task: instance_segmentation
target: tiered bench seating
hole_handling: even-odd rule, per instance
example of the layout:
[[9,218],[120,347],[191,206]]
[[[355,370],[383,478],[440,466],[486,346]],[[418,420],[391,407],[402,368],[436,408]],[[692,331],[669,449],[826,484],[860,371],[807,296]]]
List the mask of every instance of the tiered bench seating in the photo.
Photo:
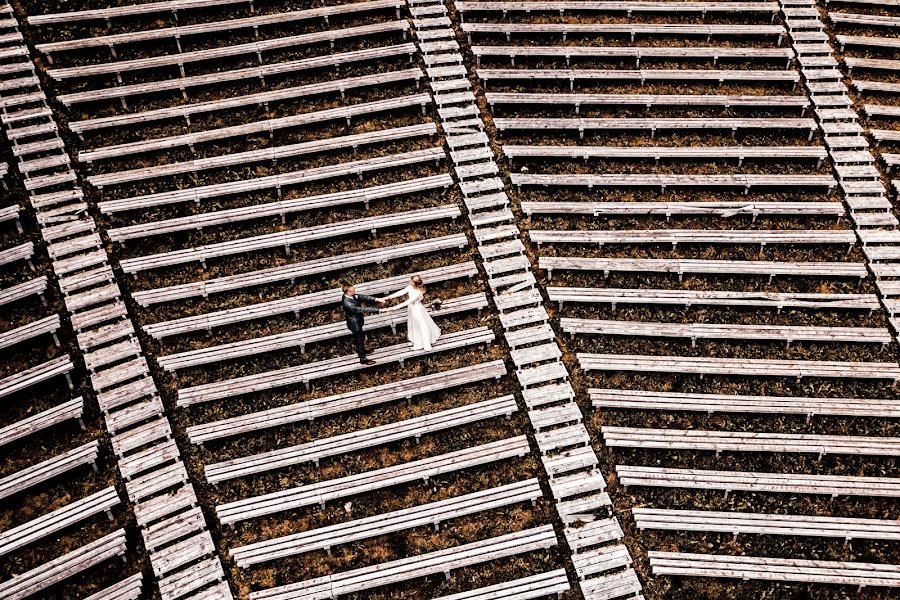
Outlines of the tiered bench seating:
[[716,216],[727,218],[748,214],[755,221],[758,216],[783,216],[788,215],[842,217],[846,212],[840,202],[753,202],[713,201],[693,202],[689,201],[669,202],[600,202],[564,201],[527,202],[521,202],[521,209],[527,215],[558,214],[602,216],[611,215],[664,215],[667,219],[674,215],[687,215]]
[[231,195],[272,191],[277,191],[280,200],[282,188],[301,185],[314,181],[355,175],[361,178],[366,173],[441,160],[446,157],[443,148],[433,147],[401,153],[340,163],[332,165],[230,182],[214,184],[101,202],[97,204],[102,212],[110,213],[183,203],[207,201]]
[[82,418],[84,407],[83,398],[79,396],[46,410],[23,419],[10,425],[0,428],[0,447],[28,436],[34,433],[51,427],[62,422],[76,418],[84,429]]
[[896,17],[881,15],[871,15],[855,13],[849,13],[834,11],[828,11],[828,17],[835,25],[851,25],[869,27],[877,27],[900,28],[900,17]]
[[[299,348],[302,352],[308,344],[345,337],[347,333],[346,322],[333,322],[309,328],[208,347],[159,357],[158,362],[161,368],[171,372],[201,365],[237,359],[257,354]],[[488,306],[486,295],[482,293],[444,300],[440,309],[431,310],[431,317],[440,317],[473,310],[482,310]],[[365,331],[388,327],[395,329],[398,324],[405,323],[406,315],[386,313],[372,316],[365,321]],[[334,302],[334,297],[329,299]]]
[[16,393],[29,387],[49,380],[60,375],[65,375],[71,389],[72,385],[69,373],[75,368],[68,354],[64,355],[1,379],[0,380],[0,398]]
[[534,13],[549,12],[563,15],[567,12],[626,12],[630,17],[632,13],[657,12],[674,14],[689,13],[713,13],[737,14],[744,13],[777,13],[780,9],[777,2],[758,1],[744,2],[700,2],[688,1],[675,3],[646,1],[642,0],[634,2],[604,1],[584,1],[552,0],[547,2],[525,1],[462,1],[455,4],[461,15],[475,12],[502,13],[504,17],[509,13]]
[[775,308],[779,311],[786,307],[795,308],[805,308],[818,310],[851,309],[874,311],[880,308],[879,299],[873,294],[786,293],[782,292],[750,292],[723,290],[704,290],[605,288],[560,287],[548,287],[547,291],[550,301],[558,302],[561,308],[566,302],[594,304],[611,304],[614,310],[618,304],[683,305],[687,308],[695,305]]
[[209,464],[204,467],[207,481],[215,484],[232,478],[243,477],[313,461],[317,466],[322,459],[346,454],[411,438],[419,440],[421,436],[433,434],[448,429],[502,416],[510,417],[518,409],[513,396],[509,395],[466,405],[388,424],[338,435],[218,463]]
[[558,597],[570,589],[565,569],[560,569],[535,575],[459,593],[441,597],[435,600],[490,600],[498,598],[503,598],[509,600],[528,600],[536,598],[543,598],[554,594]]
[[203,10],[221,6],[225,6],[248,3],[251,7],[253,2],[249,0],[161,0],[161,1],[124,5],[97,9],[55,13],[31,16],[27,18],[29,24],[35,26],[43,26],[95,20],[105,20],[108,24],[112,18],[130,17],[141,15],[171,12],[176,15],[179,10]]
[[330,415],[409,398],[491,379],[499,379],[507,373],[504,363],[498,360],[440,372],[321,398],[292,404],[238,416],[218,421],[191,426],[186,429],[191,442],[197,444],[287,424],[308,421]]
[[[103,589],[96,593],[83,600],[137,600],[141,597],[142,583],[142,573],[138,572],[136,574],[126,578],[113,585]],[[215,600],[213,597],[207,600]]]
[[900,587],[900,567],[895,565],[844,561],[831,561],[779,558],[665,552],[651,551],[648,556],[654,575],[711,577],[782,582],[820,583],[866,587]]
[[786,32],[781,25],[718,25],[664,24],[566,23],[494,23],[461,23],[461,29],[468,37],[471,46],[473,34],[505,35],[508,42],[512,34],[532,36],[560,35],[564,41],[570,36],[591,35],[609,36],[620,35],[627,37],[633,42],[639,36],[687,37],[692,36],[705,38],[709,41],[714,36],[724,36],[728,38],[743,36],[752,37],[776,37],[779,46]]
[[111,240],[122,242],[157,235],[165,235],[181,231],[199,230],[211,226],[237,224],[278,215],[283,219],[290,214],[362,203],[368,210],[370,202],[378,200],[449,187],[453,182],[449,174],[442,174],[365,188],[252,205],[254,206],[219,210],[182,217],[141,223],[107,230]]
[[866,278],[869,274],[863,263],[837,262],[801,262],[684,259],[640,259],[556,257],[540,256],[539,261],[540,268],[548,271],[551,277],[554,270],[602,271],[606,277],[612,272],[634,272],[677,273],[680,281],[685,273],[692,274],[762,275],[768,277],[770,281],[776,276],[834,277]]
[[356,149],[364,145],[388,143],[418,137],[433,136],[437,131],[437,124],[419,124],[383,130],[377,130],[363,133],[316,140],[256,150],[252,150],[181,162],[170,163],[125,171],[89,176],[88,181],[97,188],[150,179],[231,167],[266,161],[276,162],[281,160],[304,155],[347,149]]
[[0,349],[8,348],[15,345],[25,342],[39,336],[49,334],[53,336],[55,344],[59,347],[59,342],[55,332],[61,327],[59,315],[51,315],[11,330],[0,333]]
[[786,61],[786,69],[795,55],[792,48],[720,47],[653,47],[631,46],[524,46],[490,45],[488,46],[472,46],[471,49],[479,65],[482,57],[508,57],[514,64],[516,59],[521,57],[530,58],[535,57],[566,58],[566,66],[570,66],[571,59],[632,59],[636,61],[635,67],[638,68],[642,59],[673,59],[684,60],[688,59],[709,60],[715,65],[718,61],[727,59],[742,60],[749,59],[755,62],[770,60]]
[[57,583],[82,572],[115,556],[121,556],[127,551],[126,536],[124,529],[120,529],[96,540],[0,584],[0,596],[7,600],[19,600],[38,593]]
[[390,513],[380,514],[262,541],[232,549],[229,553],[237,565],[243,568],[316,550],[329,550],[337,546],[418,527],[429,526],[438,527],[442,523],[454,519],[520,503],[535,502],[542,494],[537,479],[531,479],[399,510]]
[[814,158],[820,165],[827,155],[827,149],[821,146],[688,146],[682,147],[666,146],[632,147],[579,145],[575,146],[536,146],[505,144],[502,147],[505,155],[511,162],[515,159],[544,159],[551,158],[582,159],[586,160],[592,158],[604,160],[616,159],[629,160],[652,159],[656,161],[664,159],[679,159],[705,161],[716,161],[726,158],[735,159],[740,167],[746,159],[772,160],[785,159],[798,160]]
[[817,454],[820,458],[827,454],[865,455],[872,456],[895,456],[900,454],[900,437],[868,437],[862,436],[719,431],[640,428],[604,426],[601,431],[607,448],[636,448],[647,449],[654,448],[671,449],[710,450],[715,451],[717,455],[723,451],[747,452],[804,453]]
[[29,261],[29,265],[31,265],[31,259],[34,254],[34,244],[31,242],[27,242],[7,249],[0,250],[0,266],[5,266],[21,260]]
[[[370,366],[360,364],[356,354],[352,354],[250,375],[180,389],[178,393],[178,401],[180,405],[224,399],[290,385],[304,384],[308,386],[314,380],[339,374],[361,370]],[[493,331],[486,327],[476,327],[466,330],[442,335],[430,351],[412,349],[411,343],[405,343],[376,349],[367,355],[373,360],[382,363],[389,361],[402,362],[407,359],[464,347],[482,344],[490,344],[494,338]]]
[[225,20],[161,28],[143,29],[126,33],[101,35],[40,44],[35,45],[39,52],[49,55],[56,53],[103,47],[112,48],[117,45],[132,44],[170,39],[175,40],[187,39],[193,36],[209,35],[215,33],[237,31],[241,29],[252,29],[257,32],[258,28],[273,25],[279,26],[316,19],[327,19],[339,15],[355,14],[386,9],[398,10],[404,3],[398,0],[367,0],[369,1],[327,6],[304,10],[286,11]]
[[506,459],[525,456],[530,450],[526,436],[519,436],[430,457],[339,478],[301,486],[223,504],[216,506],[216,514],[223,525],[233,525],[238,522],[284,511],[293,510],[355,495],[453,472]]
[[859,327],[842,327],[787,325],[755,325],[704,323],[679,323],[631,321],[623,320],[601,320],[577,318],[562,318],[560,324],[564,332],[574,336],[578,334],[690,338],[693,347],[698,339],[733,340],[767,340],[782,341],[789,344],[795,341],[860,343],[880,343],[887,346],[891,341],[890,332],[885,328]]
[[[331,29],[318,32],[273,38],[241,44],[127,60],[122,60],[75,67],[47,69],[47,74],[56,81],[111,75],[176,66],[183,70],[185,64],[218,60],[249,55],[259,57],[261,53],[300,47],[323,42],[333,44],[338,40],[366,37],[396,32],[406,33],[409,24],[404,20],[399,20],[340,29]],[[48,55],[52,52],[71,49],[48,44],[38,45],[38,50]],[[87,38],[70,42],[60,42],[59,45],[76,44],[92,45],[97,38]],[[122,36],[152,34],[157,31],[165,32],[165,29],[153,29]],[[232,21],[220,22],[225,26],[229,26]],[[113,38],[121,43],[120,37]],[[277,17],[284,13],[272,15]]]
[[841,48],[841,52],[844,52],[846,46],[856,46],[877,48],[894,49],[900,48],[900,42],[897,38],[885,37],[864,36],[836,35],[835,37]]
[[799,110],[802,115],[809,106],[809,101],[805,97],[790,96],[686,94],[679,95],[665,94],[598,94],[584,93],[558,94],[510,92],[487,92],[485,96],[492,110],[496,106],[537,104],[542,105],[546,104],[560,106],[573,105],[577,115],[581,106],[640,106],[649,109],[656,107],[720,107],[728,109],[733,108],[771,108]]
[[900,408],[890,399],[775,396],[759,396],[670,392],[657,392],[646,390],[589,389],[592,406],[602,408],[673,411],[684,411],[713,413],[784,414],[805,415],[808,421],[813,415],[827,415],[894,418],[900,415]]
[[750,229],[742,230],[733,229],[725,230],[701,229],[649,229],[647,230],[574,230],[556,231],[532,230],[529,234],[532,241],[540,246],[545,243],[608,244],[670,244],[674,246],[680,243],[725,244],[758,244],[762,245],[777,244],[846,244],[852,248],[856,242],[856,236],[853,230],[754,230]]
[[34,295],[39,295],[44,302],[46,302],[44,295],[47,289],[48,281],[47,276],[43,275],[36,278],[0,290],[0,307]]
[[641,530],[647,529],[730,533],[735,536],[748,533],[753,534],[841,538],[849,542],[854,539],[900,540],[900,521],[877,519],[818,516],[791,514],[768,514],[741,512],[678,510],[637,507],[631,510],[637,527]]
[[83,521],[103,512],[107,513],[111,517],[111,509],[121,501],[114,487],[108,487],[101,491],[75,501],[16,527],[8,529],[0,534],[0,556],[7,554],[30,544],[37,540],[53,534],[74,524]]
[[[167,337],[200,331],[211,333],[213,328],[291,313],[299,316],[299,311],[317,308],[330,303],[334,304],[341,296],[340,287],[301,295],[196,315],[145,325],[143,329],[146,334],[160,341]],[[465,262],[418,272],[424,280],[435,283],[477,275],[477,267],[473,261]],[[359,283],[355,286],[360,293],[372,295],[395,291],[406,285],[413,273],[375,281]]]
[[252,600],[281,600],[325,598],[332,598],[440,573],[447,575],[453,570],[524,553],[545,550],[558,544],[552,525],[538,527],[428,553],[325,576],[310,580],[254,592],[248,597]]
[[[87,131],[121,127],[138,124],[146,125],[165,120],[178,119],[189,119],[192,115],[204,114],[244,107],[261,106],[268,106],[268,103],[330,93],[341,93],[345,90],[359,87],[382,86],[393,83],[414,81],[418,82],[423,76],[422,70],[416,68],[396,71],[390,71],[376,74],[299,86],[265,91],[242,96],[234,96],[218,100],[178,105],[145,111],[71,122],[70,127],[72,131],[80,135]],[[345,108],[340,111],[346,115],[348,110]]]
[[320,273],[331,273],[335,271],[370,264],[376,264],[403,257],[414,256],[456,248],[467,247],[468,241],[464,234],[457,234],[383,247],[248,272],[235,275],[225,276],[195,282],[136,292],[132,294],[133,299],[142,306],[146,306],[188,298],[205,297],[214,294],[246,288],[271,284]]
[[739,491],[774,493],[830,495],[834,497],[841,496],[900,497],[900,480],[889,477],[872,477],[792,473],[769,473],[734,471],[718,471],[617,465],[616,470],[620,483],[624,486],[640,486],[716,490],[722,490],[726,492]]
[[583,370],[624,371],[638,371],[676,374],[725,375],[763,377],[810,377],[865,379],[884,379],[896,382],[900,379],[900,364],[888,362],[857,362],[730,358],[630,355],[597,354],[579,353],[578,358]]
[[81,466],[89,464],[93,465],[95,470],[99,451],[99,445],[98,441],[92,441],[56,456],[18,471],[0,479],[0,499],[8,497]]

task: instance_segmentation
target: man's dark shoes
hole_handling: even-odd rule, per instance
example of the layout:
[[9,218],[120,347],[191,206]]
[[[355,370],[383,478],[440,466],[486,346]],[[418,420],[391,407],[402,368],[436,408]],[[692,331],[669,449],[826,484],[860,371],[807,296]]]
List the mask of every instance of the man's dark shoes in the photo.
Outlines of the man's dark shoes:
[[360,364],[365,365],[374,365],[376,361],[369,359],[361,361],[360,360]]

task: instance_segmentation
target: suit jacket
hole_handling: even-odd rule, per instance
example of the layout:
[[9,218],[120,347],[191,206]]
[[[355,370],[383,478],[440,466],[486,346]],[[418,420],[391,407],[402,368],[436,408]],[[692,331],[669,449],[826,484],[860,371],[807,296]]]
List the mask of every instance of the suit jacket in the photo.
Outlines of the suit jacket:
[[357,294],[351,297],[344,295],[342,298],[342,308],[345,314],[346,322],[348,329],[352,332],[362,331],[364,322],[364,314],[374,314],[380,311],[376,308],[365,306],[362,303],[368,303],[373,304],[377,301],[374,297],[362,294]]

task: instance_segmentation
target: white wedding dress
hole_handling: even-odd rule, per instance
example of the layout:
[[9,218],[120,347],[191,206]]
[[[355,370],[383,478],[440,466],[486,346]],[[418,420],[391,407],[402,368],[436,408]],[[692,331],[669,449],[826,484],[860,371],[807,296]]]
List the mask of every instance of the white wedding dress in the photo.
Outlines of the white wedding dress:
[[407,295],[408,299],[393,308],[397,309],[408,307],[408,318],[407,322],[408,338],[415,350],[431,350],[433,344],[441,334],[441,330],[435,323],[428,313],[423,303],[424,293],[410,285],[384,298],[391,299]]

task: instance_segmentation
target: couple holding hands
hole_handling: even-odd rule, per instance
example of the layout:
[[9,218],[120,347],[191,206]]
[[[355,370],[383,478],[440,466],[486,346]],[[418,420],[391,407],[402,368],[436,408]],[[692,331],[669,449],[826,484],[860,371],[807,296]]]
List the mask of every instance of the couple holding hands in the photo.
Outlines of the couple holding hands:
[[[415,350],[431,350],[433,344],[438,338],[441,332],[428,313],[423,301],[425,294],[424,282],[420,276],[416,275],[410,279],[410,284],[400,290],[381,299],[362,294],[357,294],[353,283],[344,282],[342,286],[343,295],[342,304],[348,329],[353,333],[355,347],[361,364],[372,365],[375,361],[367,359],[364,340],[364,315],[393,312],[406,307],[408,311],[407,324],[408,338]],[[387,300],[398,298],[405,295],[407,299],[399,304],[386,308],[375,308],[370,305],[384,306]]]

